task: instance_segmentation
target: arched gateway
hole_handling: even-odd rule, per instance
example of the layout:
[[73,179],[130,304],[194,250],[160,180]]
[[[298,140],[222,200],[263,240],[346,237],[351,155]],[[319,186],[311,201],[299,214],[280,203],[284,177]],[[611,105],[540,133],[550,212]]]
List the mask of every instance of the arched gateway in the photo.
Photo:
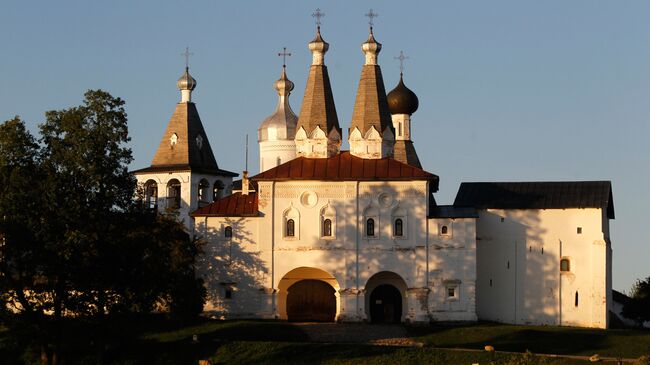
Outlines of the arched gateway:
[[339,286],[337,280],[330,274],[325,271],[319,269],[307,267],[302,267],[291,270],[283,276],[279,283],[279,300],[280,318],[286,319],[290,321],[307,321],[330,322],[335,321],[338,313],[338,292]]
[[336,310],[336,299],[334,289],[324,281],[307,279],[299,281],[289,288],[287,296],[287,317],[289,321],[308,321],[331,322],[335,320]]
[[385,271],[377,273],[368,279],[365,290],[366,294],[366,312],[372,323],[397,323],[401,322],[403,315],[403,309],[406,304],[404,293],[405,293],[407,286],[402,277],[397,274],[392,272]]

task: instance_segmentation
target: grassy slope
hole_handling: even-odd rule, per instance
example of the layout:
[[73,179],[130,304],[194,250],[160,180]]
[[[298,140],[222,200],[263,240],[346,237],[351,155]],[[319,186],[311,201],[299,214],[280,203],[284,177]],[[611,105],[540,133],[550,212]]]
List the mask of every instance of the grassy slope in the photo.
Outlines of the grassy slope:
[[[273,342],[236,342],[222,346],[211,359],[214,364],[287,364],[363,365],[368,364],[378,365],[409,364],[470,364],[475,363],[488,364],[491,360],[497,364],[504,364],[518,356],[499,354],[493,355],[486,352],[465,352],[424,348],[407,348],[354,345],[332,345],[304,344]],[[550,365],[569,365],[588,364],[584,361],[566,360],[552,360],[544,363]]]
[[486,345],[493,345],[497,350],[521,352],[529,350],[535,353],[547,353],[581,355],[592,355],[597,353],[603,356],[635,358],[645,354],[650,354],[650,331],[632,330],[606,330],[542,326],[519,326],[486,323],[468,326],[412,328],[411,332],[418,340],[430,345],[441,347],[482,349]]
[[[488,364],[491,354],[484,352],[462,352],[447,350],[437,350],[430,347],[418,348],[408,348],[337,344],[314,344],[304,343],[307,339],[300,328],[284,322],[268,321],[216,321],[204,320],[186,324],[170,321],[157,317],[139,321],[112,321],[100,329],[96,326],[89,327],[79,323],[71,323],[66,331],[67,359],[69,364],[94,363],[102,348],[107,348],[104,358],[106,364],[149,364],[154,358],[157,364],[196,364],[198,359],[213,358],[217,363],[286,364],[415,364],[421,363],[440,364],[469,364],[476,362]],[[493,345],[497,350],[522,352],[528,350],[540,353],[578,354],[587,355],[598,353],[603,356],[635,358],[650,353],[650,331],[613,330],[609,331],[552,327],[514,326],[494,324],[478,324],[452,327],[408,327],[410,338],[437,347],[482,349],[486,345]],[[5,348],[11,341],[11,332],[0,329],[0,355],[14,355],[17,349]],[[550,364],[586,364],[586,362],[562,360]],[[97,330],[105,332],[107,340],[102,342],[97,341]],[[507,355],[497,354],[498,363],[503,364]],[[198,335],[199,342],[192,341],[192,335]]]

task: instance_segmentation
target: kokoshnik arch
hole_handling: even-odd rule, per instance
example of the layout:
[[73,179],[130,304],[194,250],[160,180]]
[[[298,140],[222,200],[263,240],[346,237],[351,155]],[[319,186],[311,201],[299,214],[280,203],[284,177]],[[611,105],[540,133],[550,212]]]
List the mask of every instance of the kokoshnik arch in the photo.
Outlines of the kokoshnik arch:
[[414,146],[414,137],[411,133],[411,117],[418,107],[418,98],[405,84],[402,72],[398,85],[387,95],[378,61],[381,45],[375,38],[372,27],[361,48],[365,57],[348,134],[349,151],[340,151],[342,136],[324,57],[330,46],[322,37],[319,22],[315,37],[307,46],[313,55],[299,116],[290,109],[289,96],[294,87],[283,65],[280,79],[274,85],[280,97],[275,112],[261,123],[258,133],[261,172],[250,178],[245,170],[242,181],[231,181],[237,174],[219,169],[191,95],[197,84],[187,68],[177,83],[182,95],[150,166],[134,172],[145,189],[146,206],[178,217],[194,235],[207,241],[198,269],[209,291],[205,312],[222,318],[275,318],[300,321],[344,321],[409,322],[493,320],[507,323],[564,325],[607,328],[611,301],[611,245],[608,220],[614,218],[612,191],[609,181],[573,182],[499,182],[461,183],[454,205],[437,205],[434,196],[438,189],[439,176],[423,170]]

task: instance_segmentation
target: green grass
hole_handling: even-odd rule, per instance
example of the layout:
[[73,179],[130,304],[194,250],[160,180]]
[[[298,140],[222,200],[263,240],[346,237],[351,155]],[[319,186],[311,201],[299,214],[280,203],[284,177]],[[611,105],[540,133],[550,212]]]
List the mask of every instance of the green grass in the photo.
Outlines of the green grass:
[[234,321],[207,321],[206,321],[183,327],[170,329],[163,331],[147,332],[140,336],[140,339],[159,342],[173,342],[184,340],[192,339],[193,335],[197,335],[202,341],[218,340],[229,341],[241,340],[256,341],[303,341],[306,339],[304,333],[294,326],[286,322],[274,321],[248,321],[244,320]]
[[[630,330],[602,330],[554,327],[514,326],[488,323],[454,326],[407,326],[407,332],[414,341],[425,343],[424,347],[397,347],[344,344],[320,344],[306,343],[308,339],[300,327],[285,322],[256,320],[222,321],[203,319],[190,322],[172,321],[158,315],[136,319],[113,319],[101,325],[75,320],[66,323],[64,334],[66,364],[97,363],[100,356],[107,365],[129,365],[154,363],[159,364],[196,365],[199,359],[211,358],[214,363],[225,364],[406,364],[490,364],[527,364],[527,362],[510,362],[514,355],[499,353],[493,355],[484,351],[455,351],[450,348],[483,349],[485,345],[492,345],[499,351],[567,354],[588,356],[597,353],[603,356],[634,358],[650,353],[650,331]],[[19,361],[25,350],[25,342],[18,340],[15,334],[0,326],[0,359],[13,359],[6,363],[30,363]],[[586,364],[586,361],[555,359],[546,364]],[[193,341],[193,335],[198,335],[198,342]]]
[[602,356],[636,358],[646,354],[650,354],[650,331],[644,330],[606,330],[544,326],[520,326],[485,323],[480,324],[450,327],[416,327],[410,328],[410,332],[415,339],[429,345],[439,347],[481,349],[486,345],[494,346],[497,350],[519,352],[529,350],[535,353],[547,353],[581,355],[589,356],[597,353]]
[[[307,344],[276,342],[234,342],[220,347],[211,359],[214,364],[287,364],[361,365],[400,364],[438,364],[442,365],[457,364],[470,364],[475,363],[488,364],[492,361],[496,364],[532,364],[528,362],[509,362],[521,356],[506,354],[492,354],[485,352],[466,352],[425,348],[408,348],[369,346],[359,345]],[[588,364],[585,361],[552,359],[544,363],[550,365],[564,364],[569,365]]]

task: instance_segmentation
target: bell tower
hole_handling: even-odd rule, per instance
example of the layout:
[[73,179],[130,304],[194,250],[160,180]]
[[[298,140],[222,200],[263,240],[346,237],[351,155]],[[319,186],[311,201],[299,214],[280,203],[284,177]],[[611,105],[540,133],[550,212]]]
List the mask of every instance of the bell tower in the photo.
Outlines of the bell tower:
[[234,177],[239,175],[219,168],[195,105],[192,101],[192,93],[198,84],[190,74],[188,62],[189,50],[185,49],[186,64],[185,71],[177,81],[181,97],[162,137],[161,141],[149,167],[133,171],[143,195],[143,202],[146,208],[177,217],[190,230],[192,225],[189,213],[200,207],[218,199],[228,193]]

